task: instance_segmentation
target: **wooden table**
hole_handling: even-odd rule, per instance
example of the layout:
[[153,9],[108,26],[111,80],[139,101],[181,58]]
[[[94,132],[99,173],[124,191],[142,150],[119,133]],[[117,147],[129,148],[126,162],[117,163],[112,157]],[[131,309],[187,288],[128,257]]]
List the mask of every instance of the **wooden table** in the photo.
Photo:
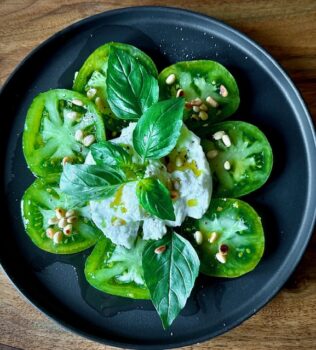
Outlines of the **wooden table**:
[[[71,23],[87,16],[118,7],[141,5],[169,5],[201,12],[223,20],[248,35],[269,51],[285,68],[303,95],[316,123],[316,0],[280,0],[276,1],[262,0],[253,1],[249,0],[230,1],[224,0],[204,0],[155,1],[123,0],[119,1],[67,0],[46,1],[42,0],[0,0],[0,85],[4,82],[8,75],[21,60],[35,47],[45,39]],[[236,349],[250,350],[271,349],[275,350],[304,349],[316,349],[316,239],[315,234],[305,255],[296,271],[276,298],[257,314],[237,328],[228,333],[213,340],[187,349]],[[0,270],[0,349],[24,349],[37,350],[54,349],[58,350],[105,349],[111,348],[87,340],[65,330],[35,309],[17,292],[3,272]]]

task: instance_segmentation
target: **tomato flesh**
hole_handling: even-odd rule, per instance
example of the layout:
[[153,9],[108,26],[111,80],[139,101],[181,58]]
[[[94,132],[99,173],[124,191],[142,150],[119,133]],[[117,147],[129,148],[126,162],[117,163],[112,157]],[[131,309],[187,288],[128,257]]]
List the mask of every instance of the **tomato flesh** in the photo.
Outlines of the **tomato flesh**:
[[88,258],[85,267],[85,275],[88,282],[94,287],[108,294],[137,299],[150,299],[150,295],[143,278],[142,261],[142,252],[146,243],[146,242],[139,238],[134,247],[130,250],[121,246],[116,246],[108,239],[103,237],[97,244]]
[[[202,141],[202,145],[210,164],[214,186],[213,197],[239,197],[254,191],[262,186],[268,179],[272,169],[273,159],[272,149],[265,135],[255,126],[251,124],[239,121],[230,121],[216,124],[211,127],[210,132],[210,136]],[[216,136],[221,132],[226,135],[226,140],[222,138],[215,140]]]
[[[39,176],[44,177],[53,174],[61,173],[62,169],[62,161],[66,156],[71,163],[83,163],[87,154],[89,151],[89,147],[84,145],[83,141],[76,140],[76,131],[80,130],[83,132],[83,136],[92,135],[96,141],[105,140],[105,134],[104,125],[101,117],[92,102],[84,96],[76,92],[60,89],[48,91],[37,96],[33,101],[29,109],[27,114],[23,136],[23,150],[28,166],[35,176]],[[83,104],[80,107],[77,103]]]

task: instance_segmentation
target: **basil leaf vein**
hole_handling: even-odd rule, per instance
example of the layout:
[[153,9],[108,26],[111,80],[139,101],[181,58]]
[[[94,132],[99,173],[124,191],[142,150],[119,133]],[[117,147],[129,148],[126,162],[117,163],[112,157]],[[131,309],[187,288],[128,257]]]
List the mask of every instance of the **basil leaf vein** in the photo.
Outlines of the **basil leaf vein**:
[[[161,319],[164,329],[170,326],[181,310],[185,305],[187,300],[190,295],[199,272],[200,262],[196,252],[190,243],[181,236],[172,231],[158,241],[153,241],[148,243],[145,248],[142,256],[142,260],[145,282],[150,292],[152,301]],[[156,248],[164,246],[166,250],[159,254],[155,253]]]
[[155,216],[163,220],[169,220],[174,221],[175,219],[174,207],[173,206],[169,191],[161,181],[157,179],[151,178],[146,178],[138,182],[136,189],[136,193],[140,204],[146,211]]
[[139,120],[133,133],[133,144],[136,151],[141,157],[151,159],[158,159],[163,157],[170,153],[175,146],[180,135],[181,129],[183,123],[182,119],[183,117],[184,99],[180,98],[175,99],[171,99],[159,102],[150,107],[142,116]]
[[136,120],[153,104],[158,101],[159,95],[159,88],[157,79],[148,73],[145,67],[137,61],[134,57],[123,50],[111,47],[108,62],[107,76],[106,81],[108,102],[111,109],[118,118],[130,120]]

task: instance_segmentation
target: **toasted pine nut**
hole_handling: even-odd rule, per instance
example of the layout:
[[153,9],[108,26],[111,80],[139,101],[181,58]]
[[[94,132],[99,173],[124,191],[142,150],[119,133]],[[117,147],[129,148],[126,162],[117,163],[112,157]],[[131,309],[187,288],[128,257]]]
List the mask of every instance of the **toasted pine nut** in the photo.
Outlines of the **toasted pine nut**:
[[200,107],[199,106],[195,106],[194,104],[193,109],[193,111],[197,113],[200,112]]
[[179,192],[174,190],[170,191],[170,193],[171,199],[176,200],[178,197],[179,199]]
[[211,106],[214,108],[217,108],[218,106],[218,102],[215,100],[210,96],[209,95],[206,99],[206,102]]
[[73,111],[69,111],[65,113],[66,118],[67,118],[72,121],[76,121],[78,119],[79,115],[77,112]]
[[61,231],[57,231],[57,233],[56,231],[53,237],[53,242],[56,244],[60,243],[62,240],[62,238],[63,236]]
[[72,158],[67,156],[63,158],[61,163],[63,167],[66,163],[71,163],[72,162]]
[[181,167],[183,164],[183,162],[181,158],[180,157],[176,157],[175,163],[177,167]]
[[58,227],[61,228],[62,228],[66,227],[67,223],[67,219],[65,218],[61,218],[58,223]]
[[95,142],[95,138],[94,135],[90,134],[86,136],[85,136],[82,142],[84,146],[88,147],[94,143]]
[[199,118],[204,121],[208,119],[208,114],[204,111],[200,111],[199,114]]
[[202,231],[196,231],[194,234],[194,238],[196,242],[198,245],[202,244],[203,240],[203,236],[201,232]]
[[61,208],[56,208],[55,211],[56,216],[58,220],[59,220],[65,216],[65,210]]
[[155,254],[161,254],[166,250],[166,246],[164,245],[158,247],[154,250]]
[[195,98],[195,99],[191,101],[191,105],[194,106],[200,106],[202,104],[202,100],[199,98]]
[[171,74],[167,77],[165,81],[167,85],[171,85],[175,83],[176,79],[176,75],[172,73],[173,74]]
[[230,170],[231,169],[231,165],[229,161],[225,161],[224,164],[224,169],[226,170]]
[[76,216],[71,216],[67,218],[67,223],[71,223],[71,224],[75,223],[78,219],[78,217]]
[[74,135],[76,141],[81,142],[83,140],[84,134],[83,130],[79,129],[77,131],[76,129],[75,135],[75,137]]
[[209,159],[213,159],[218,155],[218,151],[214,149],[215,150],[211,150],[207,152],[207,158]]
[[214,243],[217,237],[217,233],[216,232],[212,232],[210,238],[208,240],[209,243]]
[[218,140],[222,139],[222,138],[225,133],[224,131],[218,131],[214,133],[213,136],[214,140]]
[[53,228],[48,228],[46,231],[46,235],[49,239],[53,239],[55,232]]
[[83,106],[84,105],[82,101],[78,99],[73,99],[72,102],[73,104],[79,106]]
[[225,133],[222,137],[222,141],[226,147],[230,147],[231,146],[231,142],[230,137],[226,134]]
[[226,97],[228,96],[228,92],[225,86],[224,85],[220,85],[220,94],[222,97]]
[[199,118],[197,114],[192,114],[191,117],[192,119],[199,120]]
[[66,218],[76,215],[76,211],[72,209],[71,210],[67,210],[65,214],[65,216]]
[[87,94],[86,92],[88,98],[90,99],[94,99],[92,98],[96,95],[97,91],[95,88],[90,88],[87,92]]
[[203,103],[202,103],[199,108],[200,108],[201,111],[208,111],[208,107]]
[[221,253],[222,252],[218,252],[215,256],[216,258],[220,263],[225,264],[226,262],[226,256]]
[[177,98],[180,97],[184,96],[184,90],[182,89],[178,89],[176,95]]
[[72,232],[72,226],[71,224],[67,224],[63,229],[63,233],[67,236],[70,236]]
[[54,225],[58,223],[59,219],[57,217],[53,217],[49,219],[48,220],[48,225]]

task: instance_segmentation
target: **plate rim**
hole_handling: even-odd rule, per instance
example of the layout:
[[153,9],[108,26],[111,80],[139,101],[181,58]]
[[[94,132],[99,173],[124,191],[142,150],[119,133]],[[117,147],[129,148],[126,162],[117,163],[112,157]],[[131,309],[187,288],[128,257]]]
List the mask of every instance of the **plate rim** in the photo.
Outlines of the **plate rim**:
[[[254,312],[251,312],[237,319],[228,326],[224,327],[210,336],[209,334],[189,340],[170,343],[163,346],[156,344],[145,345],[132,343],[127,343],[115,340],[109,338],[96,336],[86,332],[59,318],[38,301],[33,298],[31,293],[26,290],[15,277],[9,275],[10,267],[5,264],[0,254],[0,263],[5,274],[11,283],[23,298],[25,300],[47,317],[56,323],[67,331],[71,331],[78,335],[105,345],[135,349],[167,349],[183,347],[207,341],[227,332],[247,320],[260,310],[270,301],[275,297],[295,270],[303,255],[310,241],[316,221],[316,182],[312,182],[312,175],[308,179],[308,191],[306,202],[306,207],[299,232],[304,232],[305,242],[298,247],[296,243],[300,235],[298,235],[291,248],[291,254],[287,255],[293,258],[294,250],[299,250],[289,269],[283,271],[282,275],[278,277],[278,286],[266,296]],[[177,14],[181,13],[208,21],[238,37],[259,52],[261,52],[282,76],[300,104],[293,109],[297,110],[300,106],[304,115],[304,120],[299,120],[302,126],[305,131],[303,140],[307,151],[307,159],[309,174],[316,174],[316,158],[311,157],[313,153],[316,154],[316,140],[315,127],[313,124],[311,115],[303,98],[300,92],[281,64],[274,59],[271,54],[254,40],[250,38],[245,34],[221,20],[205,14],[181,8],[168,6],[128,6],[105,11],[80,19],[63,28],[47,38],[28,53],[18,64],[9,75],[0,89],[0,98],[11,83],[14,77],[27,62],[44,47],[61,36],[68,33],[89,22],[93,22],[100,17],[109,17],[126,12],[144,11],[151,12],[168,12],[172,14]],[[315,203],[314,210],[310,203]],[[310,135],[305,135],[307,130]]]

